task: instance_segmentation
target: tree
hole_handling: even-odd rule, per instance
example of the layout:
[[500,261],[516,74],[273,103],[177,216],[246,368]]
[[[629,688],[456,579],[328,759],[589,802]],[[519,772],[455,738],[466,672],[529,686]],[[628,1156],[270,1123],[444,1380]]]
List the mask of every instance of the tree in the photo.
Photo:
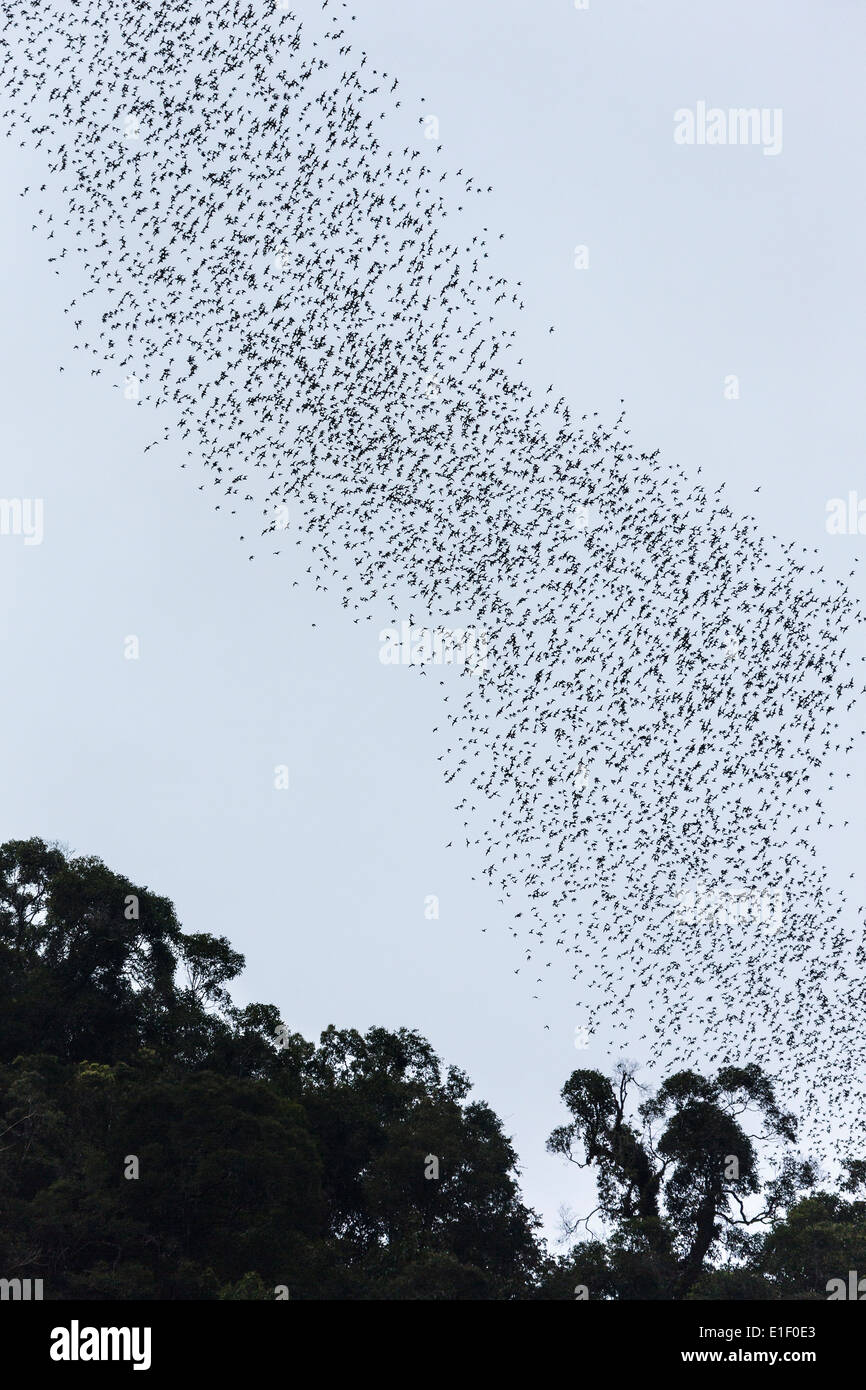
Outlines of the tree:
[[[551,1259],[538,1235],[539,1220],[520,1198],[517,1155],[499,1120],[456,1066],[445,1068],[428,1041],[413,1029],[325,1029],[317,1045],[288,1030],[273,1004],[234,1005],[228,987],[245,963],[224,936],[183,932],[170,901],[88,859],[35,839],[0,845],[0,1265],[6,1278],[43,1278],[46,1298],[264,1299],[287,1294],[293,1299],[571,1299],[582,1294],[608,1299],[826,1299],[829,1281],[866,1277],[866,1159],[850,1158],[838,1192],[817,1189],[816,1169],[792,1153],[797,1128],[758,1066],[727,1066],[711,1078],[681,1070],[633,1107],[634,1070],[624,1065],[611,1080],[596,1071],[574,1071],[561,1092],[571,1118],[550,1135],[548,1149],[596,1172],[599,1205],[585,1220],[586,1234],[563,1258]],[[597,1213],[609,1229],[604,1240],[588,1230]],[[768,1166],[769,1148],[782,1149],[782,1160]]]
[[472,1083],[457,1067],[449,1067],[446,1074],[428,1042],[415,1031],[374,1028],[365,1035],[332,1027],[323,1032],[320,1048],[306,1054],[302,1075],[302,1100],[320,1144],[330,1216],[340,1267],[345,1270],[344,1296],[517,1298],[531,1286],[542,1260],[535,1236],[538,1220],[520,1201],[516,1172],[516,1155],[495,1114],[483,1103],[466,1101]]
[[[634,1084],[634,1070],[622,1064],[613,1081],[596,1071],[575,1071],[561,1092],[573,1118],[551,1134],[547,1148],[575,1163],[597,1168],[598,1212],[613,1228],[603,1282],[620,1297],[687,1298],[694,1293],[712,1255],[724,1245],[737,1247],[736,1235],[726,1240],[727,1233],[773,1220],[795,1193],[814,1182],[814,1168],[789,1157],[773,1178],[763,1183],[758,1170],[759,1153],[740,1121],[747,1114],[762,1126],[758,1141],[794,1143],[795,1119],[778,1108],[770,1081],[756,1065],[723,1067],[713,1080],[685,1070],[667,1079],[656,1094],[639,1105],[636,1117],[629,1117],[630,1090]],[[597,1249],[578,1246],[576,1268]],[[574,1156],[575,1145],[583,1151],[583,1162]]]
[[470,1082],[456,1067],[445,1071],[429,1043],[414,1030],[325,1030],[318,1046],[288,1031],[273,1005],[234,1006],[227,987],[245,963],[224,936],[183,932],[170,902],[103,866],[32,839],[0,846],[0,1263],[9,1276],[45,1278],[46,1297],[262,1298],[285,1286],[292,1298],[517,1298],[532,1288],[542,1262],[535,1217],[520,1201],[514,1150],[489,1106],[469,1098]]
[[789,1205],[788,1210],[772,1223],[768,1231],[757,1236],[747,1251],[749,1271],[764,1281],[774,1297],[789,1299],[827,1299],[829,1280],[841,1280],[848,1284],[849,1271],[860,1277],[866,1276],[866,1201],[862,1196],[850,1198],[842,1194],[863,1191],[866,1172],[864,1161],[847,1159],[840,1193],[817,1190]]

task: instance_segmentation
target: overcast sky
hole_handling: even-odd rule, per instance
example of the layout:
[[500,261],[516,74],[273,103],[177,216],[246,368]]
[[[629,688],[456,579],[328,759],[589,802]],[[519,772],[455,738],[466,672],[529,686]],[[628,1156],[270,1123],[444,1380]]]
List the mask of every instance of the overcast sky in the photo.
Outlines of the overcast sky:
[[[0,535],[4,732],[0,837],[57,839],[173,899],[186,929],[227,935],[248,960],[236,997],[276,1002],[290,1026],[312,1037],[327,1025],[418,1027],[447,1061],[462,1065],[513,1136],[522,1160],[524,1194],[555,1232],[559,1203],[589,1209],[587,1179],[544,1153],[544,1138],[565,1116],[557,1094],[572,1069],[600,1060],[574,1048],[575,1001],[570,969],[546,985],[542,1011],[497,898],[479,882],[438,764],[437,685],[379,660],[378,632],[392,614],[353,626],[335,596],[298,588],[292,552],[250,565],[234,524],[213,509],[176,443],[145,452],[155,421],[74,351],[67,297],[18,191],[40,174],[11,140],[0,146],[4,210],[0,233],[3,322],[1,497],[44,499],[44,540]],[[400,81],[406,113],[437,116],[447,161],[495,187],[484,212],[489,227],[506,232],[499,264],[525,287],[521,353],[530,382],[613,419],[624,396],[635,444],[702,473],[709,489],[726,480],[731,505],[755,515],[769,534],[819,550],[829,574],[845,574],[866,537],[827,535],[827,499],[866,492],[860,403],[864,377],[862,65],[866,15],[856,0],[645,3],[635,0],[518,4],[510,0],[358,0],[354,40]],[[774,154],[754,145],[677,144],[675,112],[700,105],[778,110]],[[840,879],[858,868],[863,799],[852,791],[849,830],[825,850]],[[273,789],[274,765],[290,768],[289,792]],[[425,919],[425,897],[439,896],[439,920]],[[140,659],[124,659],[124,640],[139,638]],[[587,247],[588,268],[575,269],[575,246]],[[636,1046],[646,1082],[660,1079]],[[725,398],[729,377],[738,377],[739,399]]]

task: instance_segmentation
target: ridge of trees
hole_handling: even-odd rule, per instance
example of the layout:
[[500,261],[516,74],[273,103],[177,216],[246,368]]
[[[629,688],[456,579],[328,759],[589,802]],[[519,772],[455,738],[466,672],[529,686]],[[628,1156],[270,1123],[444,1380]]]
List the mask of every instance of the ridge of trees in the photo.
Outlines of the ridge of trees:
[[[73,857],[37,838],[0,845],[0,1279],[41,1278],[49,1299],[540,1299],[827,1298],[827,1283],[866,1266],[866,1160],[850,1159],[837,1191],[822,1189],[816,1166],[795,1154],[796,1121],[778,1106],[771,1081],[754,1065],[724,1067],[714,1078],[679,1071],[634,1107],[635,1072],[624,1064],[612,1079],[592,1070],[573,1071],[561,1093],[569,1117],[547,1141],[550,1152],[594,1171],[598,1192],[597,1211],[567,1225],[568,1252],[551,1253],[519,1191],[518,1155],[491,1107],[475,1099],[466,1073],[444,1065],[415,1029],[326,1029],[316,1045],[287,1028],[273,1004],[234,1005],[227,987],[245,964],[225,937],[183,932],[170,901],[110,870],[96,857]],[[589,1231],[597,1216],[606,1234]]]

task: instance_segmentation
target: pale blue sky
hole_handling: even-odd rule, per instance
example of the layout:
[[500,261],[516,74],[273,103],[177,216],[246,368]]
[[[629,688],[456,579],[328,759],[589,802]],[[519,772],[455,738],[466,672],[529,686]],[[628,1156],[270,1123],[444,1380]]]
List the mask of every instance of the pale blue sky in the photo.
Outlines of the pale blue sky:
[[[558,1091],[573,1067],[602,1060],[573,1048],[575,1018],[570,969],[546,988],[542,1015],[494,894],[469,878],[478,866],[460,845],[460,820],[440,776],[436,685],[378,660],[378,632],[393,615],[354,627],[335,597],[296,589],[292,553],[251,564],[224,512],[216,515],[174,443],[143,454],[155,423],[74,351],[65,290],[17,192],[39,174],[12,140],[0,145],[5,212],[0,231],[0,283],[5,327],[1,383],[5,432],[0,497],[44,497],[46,534],[41,547],[0,536],[0,636],[4,661],[4,747],[0,837],[54,837],[173,898],[186,928],[226,934],[248,959],[238,996],[276,1002],[290,1025],[313,1037],[327,1024],[419,1027],[448,1061],[463,1065],[516,1140],[527,1197],[554,1230],[559,1203],[589,1209],[587,1181],[544,1153],[544,1138],[563,1117]],[[648,4],[635,0],[541,3],[369,0],[359,5],[354,40],[400,81],[404,109],[439,116],[443,158],[495,187],[483,219],[507,238],[496,245],[496,271],[523,282],[521,349],[529,381],[613,418],[625,396],[634,442],[702,473],[708,488],[727,480],[731,504],[754,513],[769,534],[818,548],[829,573],[844,575],[866,539],[825,534],[826,499],[866,488],[860,408],[863,374],[862,57],[866,17],[855,0]],[[674,110],[707,104],[783,108],[784,150],[770,159],[757,148],[678,147],[673,140]],[[863,801],[855,789],[830,860],[841,878],[859,867]],[[290,792],[272,790],[274,764],[290,765]],[[140,661],[122,659],[127,634],[140,637]],[[424,920],[425,895],[440,896],[440,920]],[[573,269],[574,245],[589,246],[589,270]],[[724,378],[739,375],[740,400],[724,400]]]

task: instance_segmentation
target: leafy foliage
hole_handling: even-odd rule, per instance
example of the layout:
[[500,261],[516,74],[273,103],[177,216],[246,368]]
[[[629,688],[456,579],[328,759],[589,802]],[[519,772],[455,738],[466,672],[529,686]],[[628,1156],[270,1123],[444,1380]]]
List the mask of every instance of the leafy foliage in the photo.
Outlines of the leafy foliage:
[[[816,1169],[792,1153],[797,1125],[777,1104],[771,1081],[755,1066],[727,1066],[712,1078],[680,1071],[632,1110],[633,1073],[623,1065],[615,1077],[575,1070],[561,1091],[570,1119],[551,1134],[548,1149],[594,1171],[605,1237],[589,1236],[555,1259],[538,1237],[538,1218],[521,1202],[516,1153],[492,1109],[471,1097],[470,1079],[455,1066],[445,1070],[427,1040],[411,1029],[326,1029],[317,1045],[290,1031],[272,1004],[234,1005],[228,987],[245,963],[224,937],[182,931],[170,902],[88,858],[77,858],[37,839],[0,845],[0,1273],[7,1278],[43,1278],[47,1298],[268,1300],[284,1285],[293,1299],[574,1299],[577,1287],[600,1299],[825,1298],[827,1281],[866,1267],[866,1159],[850,1159],[839,1193],[818,1190]],[[787,1148],[768,1178],[765,1150]]]
[[[223,937],[182,932],[170,903],[89,859],[73,859],[33,839],[0,847],[0,1266],[7,1277],[43,1277],[49,1298],[258,1298],[285,1284],[293,1298],[507,1298],[521,1296],[542,1266],[535,1218],[520,1201],[513,1149],[490,1107],[469,1099],[470,1081],[453,1066],[446,1075],[428,1042],[411,1030],[326,1030],[318,1047],[283,1029],[278,1009],[260,1003],[236,1009],[226,988],[245,962]],[[427,1156],[437,1157],[439,1178],[424,1178]],[[128,1158],[138,1159],[138,1177],[124,1176]]]

